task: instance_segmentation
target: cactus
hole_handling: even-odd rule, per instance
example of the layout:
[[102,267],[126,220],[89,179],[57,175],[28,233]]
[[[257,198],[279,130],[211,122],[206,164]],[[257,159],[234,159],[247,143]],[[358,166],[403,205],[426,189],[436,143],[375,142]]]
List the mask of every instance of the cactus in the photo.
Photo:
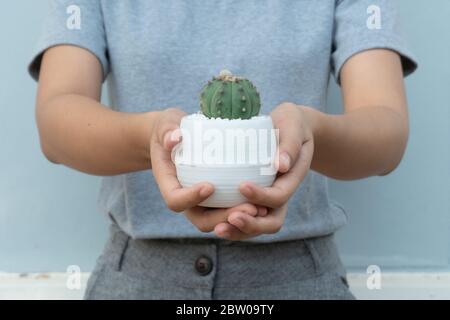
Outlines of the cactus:
[[211,118],[236,119],[248,119],[259,114],[260,108],[260,96],[255,86],[248,80],[244,78],[232,75],[228,70],[223,70],[218,77],[215,77],[206,84],[201,93],[200,100],[200,105],[202,112],[206,117]]

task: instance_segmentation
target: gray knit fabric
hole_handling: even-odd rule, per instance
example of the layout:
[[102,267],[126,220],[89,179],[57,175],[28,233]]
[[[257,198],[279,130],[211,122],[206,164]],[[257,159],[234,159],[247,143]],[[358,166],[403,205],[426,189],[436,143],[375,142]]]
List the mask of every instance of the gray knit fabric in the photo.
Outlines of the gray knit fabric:
[[[85,299],[240,299],[354,299],[345,282],[345,272],[339,258],[332,236],[272,243],[268,244],[223,241],[211,239],[157,240],[133,240],[115,225],[111,225],[111,236],[88,282]],[[205,256],[211,259],[213,267],[209,275],[203,276],[196,272],[195,263],[200,256]]]

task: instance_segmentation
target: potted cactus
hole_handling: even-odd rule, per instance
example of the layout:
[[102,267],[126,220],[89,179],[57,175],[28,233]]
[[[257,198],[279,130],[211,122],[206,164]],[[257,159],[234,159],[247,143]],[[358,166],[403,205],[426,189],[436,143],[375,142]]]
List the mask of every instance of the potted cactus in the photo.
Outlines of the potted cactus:
[[272,185],[276,172],[273,165],[277,145],[271,116],[258,115],[261,107],[261,99],[256,87],[247,79],[233,75],[230,71],[224,70],[205,85],[200,94],[200,106],[201,112],[183,117],[180,126],[182,137],[181,143],[174,149],[173,160],[175,164],[178,178],[182,186],[187,187],[199,182],[206,181],[212,183],[215,187],[215,193],[200,205],[207,207],[231,207],[246,201],[239,191],[239,184],[245,181],[250,181],[263,187]]
[[209,118],[238,119],[242,120],[251,118],[258,115],[260,110],[260,96],[255,86],[248,80],[244,78],[232,75],[228,70],[223,70],[218,77],[214,77],[213,80],[208,82],[201,92],[200,103],[201,109],[204,115]]

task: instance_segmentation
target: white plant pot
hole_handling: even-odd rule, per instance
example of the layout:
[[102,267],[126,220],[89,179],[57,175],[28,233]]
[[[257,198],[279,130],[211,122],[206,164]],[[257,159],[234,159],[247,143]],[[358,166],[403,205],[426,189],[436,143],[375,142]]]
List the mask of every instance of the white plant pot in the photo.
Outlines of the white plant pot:
[[200,182],[208,182],[214,185],[215,193],[199,205],[207,207],[228,208],[245,202],[246,200],[239,191],[239,185],[246,180],[263,187],[271,186],[275,178],[274,162],[277,145],[277,136],[274,131],[271,116],[257,116],[247,120],[210,119],[200,114],[193,114],[183,118],[180,125],[182,136],[182,142],[175,147],[172,157],[176,167],[178,179],[183,187],[189,187]]

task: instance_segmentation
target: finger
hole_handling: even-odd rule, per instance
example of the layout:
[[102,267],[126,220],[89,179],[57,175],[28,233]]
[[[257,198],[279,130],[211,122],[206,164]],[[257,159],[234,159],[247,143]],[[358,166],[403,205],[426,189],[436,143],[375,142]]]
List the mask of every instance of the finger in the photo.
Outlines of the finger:
[[173,163],[170,156],[170,152],[168,152],[159,144],[155,143],[152,147],[152,154],[151,158],[152,164],[152,171],[161,193],[169,209],[176,212],[180,212],[197,205],[208,198],[214,191],[214,187],[209,183],[205,182],[199,183],[191,187],[183,188],[180,184],[177,178],[175,165]]
[[207,208],[198,206],[185,210],[184,214],[189,221],[201,232],[205,232],[205,233],[213,231],[215,226],[219,223],[226,221],[226,215],[222,215],[226,210],[222,209],[215,210],[215,214]]
[[230,214],[231,212],[240,211],[245,212],[253,216],[254,216],[258,215],[260,210],[259,207],[260,206],[256,206],[250,203],[244,203],[231,208],[229,208],[227,209],[227,213]]
[[180,212],[199,205],[199,204],[205,200],[214,193],[214,186],[207,182],[202,182],[189,187],[181,187],[168,190],[164,192],[166,202],[169,208],[170,209],[176,212]]
[[283,151],[282,152],[280,148],[278,148],[276,154],[276,156],[274,162],[275,167],[277,171],[281,173],[285,173],[289,171],[291,169],[292,157],[287,152]]
[[240,185],[240,192],[252,203],[272,208],[277,208],[286,203],[295,191],[300,183],[305,177],[310,167],[313,153],[313,145],[312,140],[303,145],[300,155],[292,170],[278,177],[277,178],[271,187],[261,187],[249,182],[245,182]]
[[218,237],[228,240],[234,241],[238,241],[247,239],[252,237],[240,231],[239,229],[232,225],[228,223],[224,222],[217,225],[214,229],[215,232]]
[[221,208],[217,209],[207,208],[197,206],[190,209],[186,210],[184,214],[191,222],[195,226],[202,232],[210,232],[214,230],[215,226],[221,223],[226,222],[229,214],[226,209]]
[[176,145],[180,142],[182,138],[181,131],[178,127],[177,129],[171,130],[167,132],[166,133],[164,136],[163,143],[164,149],[168,150],[166,151],[171,151],[175,145]]
[[268,213],[268,209],[266,207],[262,206],[257,206],[258,208],[258,213],[257,215],[261,217],[263,217],[267,215]]
[[215,226],[227,221],[227,219],[231,212],[239,211],[244,213],[248,215],[254,216],[258,215],[258,208],[250,203],[244,203],[232,208],[224,209],[226,208],[208,208],[197,206],[192,208],[185,211],[185,216],[202,232],[210,232],[214,230]]
[[253,183],[249,182],[243,182],[240,187],[240,192],[246,197],[248,201],[256,204],[270,208],[275,208],[279,207],[288,201],[291,194],[292,194],[290,190],[286,190],[276,186],[268,187],[260,187]]
[[159,125],[154,134],[154,139],[158,142],[165,147],[165,143],[169,142],[174,139],[181,137],[180,123],[185,114],[181,111],[176,109],[171,109],[170,113],[166,112],[160,120],[158,124]]
[[248,235],[272,234],[277,232],[280,230],[284,220],[282,215],[278,214],[270,214],[265,217],[254,217],[247,215],[243,214],[240,212],[235,212],[228,217],[228,222],[237,228],[242,232]]
[[215,226],[227,221],[229,215],[233,212],[239,211],[246,215],[255,216],[259,215],[259,211],[267,214],[267,209],[260,207],[259,208],[249,203],[245,203],[239,205],[235,207],[226,209],[222,208],[214,209],[216,208],[206,208],[197,206],[190,209],[186,210],[185,215],[200,231],[205,232],[210,232],[214,230]]
[[303,138],[299,132],[301,129],[293,130],[293,128],[298,128],[299,124],[297,123],[292,123],[291,124],[292,120],[288,118],[278,119],[275,118],[276,129],[278,129],[279,140],[278,143],[277,156],[275,162],[276,167],[280,173],[284,173],[290,170],[293,164],[295,164],[299,156],[302,145]]
[[298,177],[302,182],[309,170],[310,169],[314,151],[314,144],[313,140],[308,140],[303,143],[296,165],[297,166],[296,171],[297,169],[296,173],[300,175]]

